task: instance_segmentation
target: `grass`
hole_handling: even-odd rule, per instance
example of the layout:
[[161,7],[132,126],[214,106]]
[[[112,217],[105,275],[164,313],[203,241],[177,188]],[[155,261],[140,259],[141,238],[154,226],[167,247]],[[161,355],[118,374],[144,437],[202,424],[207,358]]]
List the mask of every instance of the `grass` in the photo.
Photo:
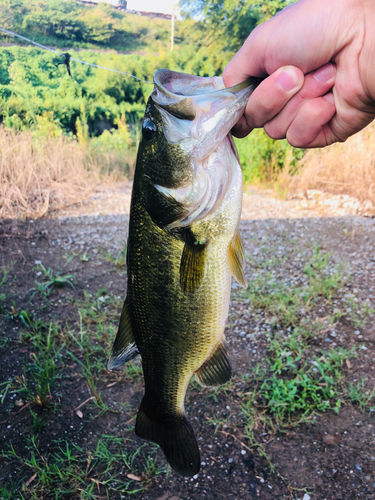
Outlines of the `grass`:
[[101,254],[102,254],[105,260],[114,264],[117,269],[120,269],[126,266],[126,260],[127,246],[125,242],[124,248],[118,252],[116,256],[113,256],[109,253],[103,250],[101,250]]
[[33,351],[30,355],[31,362],[26,365],[23,375],[16,377],[15,382],[16,392],[27,401],[34,403],[39,406],[45,408],[53,399],[50,389],[58,376],[56,367],[56,363],[59,360],[61,352],[63,346],[56,347],[56,326],[51,324],[46,335],[41,328],[35,328],[26,336],[32,341]]
[[286,181],[281,184],[289,184],[292,190],[298,189],[305,191],[309,189],[317,189],[337,194],[347,194],[363,200],[370,200],[375,207],[375,155],[374,151],[375,141],[375,124],[371,124],[360,132],[351,137],[344,143],[338,143],[326,148],[308,151],[299,164],[299,174],[293,178],[286,176]]
[[375,411],[375,389],[370,390],[366,388],[366,379],[362,379],[355,383],[348,383],[346,387],[347,393],[350,400],[353,404],[358,405],[360,409],[363,413],[366,411],[372,412]]
[[[351,323],[353,329],[357,327],[359,316],[364,325],[368,324],[374,311],[353,298],[347,301],[339,311],[336,306],[336,297],[342,295],[348,278],[345,266],[335,264],[330,254],[315,248],[310,259],[303,268],[305,279],[302,285],[298,286],[276,278],[271,271],[281,265],[277,259],[269,260],[266,254],[257,261],[251,260],[252,265],[258,269],[257,276],[250,280],[248,290],[240,292],[237,298],[243,304],[248,304],[250,310],[256,315],[260,315],[265,325],[267,340],[262,362],[248,369],[248,373],[232,378],[232,393],[240,396],[237,402],[239,406],[238,418],[233,418],[233,400],[231,404],[232,410],[225,413],[216,412],[206,421],[218,432],[239,442],[242,447],[252,452],[256,451],[272,473],[276,474],[286,485],[291,498],[303,497],[304,493],[312,494],[306,489],[296,489],[279,472],[268,453],[264,435],[269,439],[281,434],[288,434],[291,429],[316,422],[321,414],[327,412],[339,414],[343,404],[351,403],[359,407],[362,412],[374,412],[375,391],[367,389],[363,380],[355,384],[344,383],[350,361],[360,355],[356,348],[344,348],[340,346],[322,348],[321,343],[327,331],[336,328],[341,317],[345,316]],[[225,398],[220,400],[220,405],[225,405]]]
[[[54,443],[54,451],[45,455],[40,452],[38,441],[34,436],[27,440],[26,445],[28,452],[27,457],[21,456],[11,445],[8,450],[2,452],[4,458],[17,467],[21,467],[23,479],[21,483],[13,485],[10,490],[3,487],[3,498],[14,498],[13,494],[23,500],[46,498],[73,498],[78,494],[81,499],[113,498],[122,495],[130,496],[145,490],[156,475],[160,474],[163,469],[157,465],[156,456],[157,446],[151,446],[151,451],[146,451],[147,446],[141,446],[134,452],[126,451],[126,444],[130,440],[108,435],[103,435],[94,446],[92,451],[88,451],[77,445],[68,441]],[[56,493],[51,496],[52,491]]]
[[[15,304],[3,320],[20,327],[20,337],[15,342],[28,353],[18,376],[0,384],[0,403],[10,407],[6,411],[10,425],[17,420],[18,411],[27,422],[21,450],[19,443],[3,449],[3,460],[6,465],[19,472],[16,480],[0,487],[0,498],[45,499],[55,498],[52,492],[59,491],[60,498],[130,498],[134,495],[141,496],[164,469],[156,461],[157,447],[148,443],[143,446],[132,440],[134,421],[137,409],[131,397],[141,392],[142,370],[139,358],[125,365],[122,371],[108,372],[106,366],[111,346],[116,334],[123,299],[111,292],[110,286],[82,292],[73,289],[74,298],[59,294],[76,313],[63,324],[37,315],[44,315],[44,305],[49,301],[48,292],[60,285],[70,286],[71,275],[61,275],[38,264],[42,284],[50,283],[45,294],[38,294],[34,303],[17,309]],[[363,352],[356,350],[322,343],[327,333],[336,327],[343,315],[355,329],[360,321],[365,327],[374,311],[344,289],[348,279],[345,266],[335,264],[330,254],[315,248],[302,268],[304,279],[298,287],[271,272],[284,264],[281,259],[269,259],[267,250],[253,264],[259,272],[237,299],[242,305],[263,318],[266,332],[262,363],[246,370],[247,374],[237,375],[224,386],[213,389],[203,388],[193,380],[186,402],[192,413],[201,405],[206,424],[218,435],[231,436],[253,454],[256,450],[267,470],[276,474],[287,486],[292,498],[303,497],[279,473],[268,452],[264,436],[274,437],[306,424],[316,421],[323,412],[340,413],[343,404],[352,404],[364,412],[373,412],[375,396],[364,381],[350,382],[346,380],[348,362]],[[72,422],[77,437],[68,437],[51,441],[47,448],[43,437],[57,423],[69,420],[64,429],[69,429]],[[110,272],[119,276],[115,269],[117,257],[110,256]],[[74,387],[80,391],[67,396],[66,385]],[[86,270],[85,260],[74,254],[80,266]],[[4,287],[9,287],[10,275],[5,272]],[[346,300],[337,307],[337,298],[344,295]],[[90,435],[87,430],[100,427],[100,431]],[[121,395],[124,386],[129,390],[124,400]]]
[[[88,137],[80,142],[70,137],[64,136],[61,132],[55,136],[49,133],[48,121],[46,132],[40,130],[23,132],[17,132],[11,129],[0,128],[0,218],[38,218],[53,210],[86,200],[99,182],[107,182],[128,174],[133,169],[135,158],[135,150],[130,144],[121,150],[110,147],[102,137],[91,141]],[[120,134],[122,129],[115,133]],[[111,133],[107,132],[111,139]]]
[[[126,413],[135,411],[128,402],[115,402],[117,410],[103,400],[98,384],[109,387],[123,380],[136,384],[140,383],[142,378],[142,367],[135,361],[128,363],[123,372],[108,372],[106,366],[122,303],[103,287],[92,294],[85,292],[83,300],[75,302],[79,318],[79,328],[74,330],[71,326],[38,320],[25,310],[15,311],[13,317],[8,316],[8,320],[19,320],[22,327],[20,342],[29,348],[28,360],[23,367],[23,374],[0,384],[1,397],[0,404],[9,405],[9,418],[20,411],[27,417],[25,408],[29,407],[29,422],[28,433],[22,452],[10,444],[3,448],[1,454],[6,464],[12,464],[12,468],[18,470],[17,480],[7,485],[0,485],[0,498],[38,499],[43,498],[78,498],[87,499],[132,497],[147,489],[151,482],[165,469],[156,462],[157,446],[147,443],[137,447],[127,435],[134,430],[131,425],[121,429],[121,436],[101,434],[86,448],[68,439],[50,442],[47,452],[42,442],[43,434],[54,419],[53,415],[62,410],[59,398],[61,383],[68,373],[80,378],[82,388],[86,383],[89,392],[92,396],[79,405],[76,411],[77,419],[100,419],[108,412],[117,412],[121,408]],[[43,273],[47,280],[56,275],[46,268]],[[43,303],[49,299],[45,294],[40,297]],[[83,406],[87,403],[89,408],[85,411]]]
[[[337,266],[325,273],[329,266],[329,255],[321,252],[316,246],[313,256],[303,270],[308,282],[300,287],[292,287],[275,280],[271,272],[266,275],[262,274],[252,281],[247,291],[243,293],[242,297],[248,299],[254,310],[261,309],[265,310],[270,318],[269,321],[270,325],[281,325],[285,327],[298,324],[301,313],[305,314],[311,310],[314,305],[314,301],[321,297],[327,300],[331,300],[332,296],[345,281],[343,274]],[[266,269],[270,264],[268,260],[263,265]]]
[[[240,300],[249,304],[252,310],[262,314],[267,327],[268,346],[265,361],[251,369],[239,383],[245,396],[240,399],[243,423],[242,440],[248,441],[268,463],[270,470],[275,469],[258,436],[264,434],[275,434],[314,420],[323,412],[332,411],[338,414],[343,403],[349,400],[363,411],[372,409],[374,391],[364,391],[364,381],[354,385],[343,383],[349,360],[359,355],[355,348],[346,349],[341,347],[322,349],[316,341],[337,325],[338,320],[344,315],[351,321],[353,329],[358,326],[358,314],[365,325],[375,311],[364,307],[360,301],[348,301],[342,311],[334,307],[334,298],[342,291],[347,279],[344,266],[335,265],[330,254],[315,248],[310,259],[303,268],[305,283],[299,286],[277,282],[269,270],[278,263],[265,260],[257,266],[262,269],[257,278],[250,281],[248,290],[241,292]],[[209,422],[217,429],[229,426],[229,420],[216,417]]]
[[66,285],[68,285],[74,289],[74,275],[70,274],[71,275],[61,276],[58,271],[56,273],[50,268],[46,269],[40,261],[37,265],[37,269],[39,269],[37,276],[41,275],[44,279],[44,283],[35,282],[36,286],[29,290],[33,292],[31,298],[35,295],[36,292],[39,292],[47,298],[50,294],[51,290],[55,287],[60,288]]

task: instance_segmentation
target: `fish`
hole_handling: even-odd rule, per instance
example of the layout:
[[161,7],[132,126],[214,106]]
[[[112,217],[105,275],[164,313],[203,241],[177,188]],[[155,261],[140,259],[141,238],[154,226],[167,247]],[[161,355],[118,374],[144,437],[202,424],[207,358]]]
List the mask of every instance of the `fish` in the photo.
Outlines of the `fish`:
[[224,331],[228,316],[232,275],[244,289],[247,283],[244,273],[244,253],[239,231],[242,197],[242,173],[237,152],[230,131],[243,113],[248,99],[260,80],[254,77],[232,88],[225,88],[221,77],[200,77],[160,68],[154,75],[154,89],[147,102],[133,181],[127,249],[127,292],[107,369],[117,368],[140,354],[143,368],[145,391],[136,419],[135,430],[136,435],[159,445],[171,467],[184,476],[193,476],[200,471],[200,455],[194,431],[185,414],[184,403],[186,390],[193,375],[202,386],[216,387],[230,380],[232,371],[224,342]]

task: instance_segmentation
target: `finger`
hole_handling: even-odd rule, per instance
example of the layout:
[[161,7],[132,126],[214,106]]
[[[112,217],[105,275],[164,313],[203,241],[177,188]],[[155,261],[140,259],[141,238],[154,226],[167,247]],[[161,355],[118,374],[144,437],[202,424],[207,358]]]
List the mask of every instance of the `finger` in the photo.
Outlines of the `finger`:
[[295,118],[291,124],[286,134],[287,141],[294,147],[307,148],[324,147],[339,140],[333,132],[329,124],[336,111],[333,94],[330,93],[325,96],[316,98],[306,102],[301,106]]
[[237,137],[245,137],[252,129],[261,127],[279,113],[288,101],[303,86],[304,76],[300,69],[292,66],[286,66],[279,69],[267,78],[255,89],[248,102],[244,113],[245,121],[241,119],[231,132]]
[[275,139],[282,139],[286,137],[286,133],[301,107],[306,101],[323,96],[332,88],[335,82],[336,68],[331,62],[323,66],[317,70],[305,76],[304,83],[298,93],[294,95],[278,115],[263,126],[268,136]]

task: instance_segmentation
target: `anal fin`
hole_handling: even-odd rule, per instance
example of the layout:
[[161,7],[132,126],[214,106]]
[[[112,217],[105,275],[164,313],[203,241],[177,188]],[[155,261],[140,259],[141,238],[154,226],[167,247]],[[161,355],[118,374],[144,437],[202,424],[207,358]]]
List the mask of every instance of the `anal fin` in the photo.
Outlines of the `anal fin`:
[[107,367],[110,370],[119,367],[135,357],[139,354],[135,341],[131,325],[128,299],[126,297],[122,311],[118,330]]
[[196,379],[202,386],[219,386],[229,381],[232,375],[232,371],[223,342],[219,344],[213,353],[203,364],[195,374]]
[[229,248],[229,262],[231,271],[233,276],[238,283],[245,289],[247,288],[248,284],[244,274],[244,263],[245,263],[243,247],[242,243],[238,229],[237,230]]

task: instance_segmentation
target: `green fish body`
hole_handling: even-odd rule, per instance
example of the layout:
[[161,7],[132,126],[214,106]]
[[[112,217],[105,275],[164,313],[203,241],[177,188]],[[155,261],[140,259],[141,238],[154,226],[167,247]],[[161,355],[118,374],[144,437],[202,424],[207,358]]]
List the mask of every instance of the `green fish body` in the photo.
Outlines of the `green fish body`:
[[137,417],[135,431],[137,435],[159,444],[171,466],[183,475],[195,475],[200,469],[200,456],[193,430],[185,416],[184,401],[186,390],[192,375],[204,386],[216,386],[227,382],[232,375],[224,344],[224,329],[227,322],[232,275],[245,288],[246,282],[243,272],[243,250],[238,230],[242,199],[242,174],[230,130],[242,114],[248,98],[258,81],[247,82],[231,89],[224,89],[221,78],[203,78],[159,69],[154,78],[155,88],[147,104],[133,185],[127,253],[128,280],[126,297],[108,368],[114,368],[141,354],[145,385],[145,393]]

